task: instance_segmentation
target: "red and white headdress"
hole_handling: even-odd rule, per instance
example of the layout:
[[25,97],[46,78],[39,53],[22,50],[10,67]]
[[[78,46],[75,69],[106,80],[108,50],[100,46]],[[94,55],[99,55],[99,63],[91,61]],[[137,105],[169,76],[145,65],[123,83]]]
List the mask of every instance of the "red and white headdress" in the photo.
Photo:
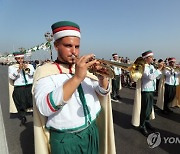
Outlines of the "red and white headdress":
[[13,54],[15,58],[20,57],[24,57],[24,52],[16,51],[18,52],[14,52]]
[[143,53],[142,54],[142,58],[147,58],[145,57],[153,56],[153,52],[150,50],[147,51]]
[[169,58],[168,59],[169,64],[171,62],[176,62],[176,59],[173,57]]
[[72,36],[79,37],[80,39],[81,35],[80,33],[80,29],[79,25],[76,24],[76,23],[69,21],[59,21],[61,22],[57,22],[55,23],[51,26],[53,34],[53,37],[55,41],[58,39],[63,38],[61,37]]

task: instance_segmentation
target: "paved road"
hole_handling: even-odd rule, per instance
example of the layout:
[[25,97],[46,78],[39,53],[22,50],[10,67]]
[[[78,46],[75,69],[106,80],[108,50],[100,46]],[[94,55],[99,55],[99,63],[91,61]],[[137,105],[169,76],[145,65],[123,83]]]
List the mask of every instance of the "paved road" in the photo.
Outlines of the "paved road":
[[28,115],[27,118],[27,126],[25,127],[21,127],[19,126],[20,122],[16,114],[9,114],[9,105],[8,86],[8,74],[7,66],[0,66],[0,99],[2,111],[4,122],[5,129],[7,142],[8,147],[9,151],[10,154],[34,154],[34,150],[33,133],[33,119],[32,115]]
[[[134,153],[143,154],[152,154],[150,153],[159,154],[180,154],[180,108],[173,108],[174,113],[168,116],[163,116],[158,109],[155,110],[156,114],[156,119],[152,121],[152,125],[157,129],[161,136],[161,141],[160,145],[155,148],[149,148],[147,142],[147,138],[140,134],[138,130],[131,125],[131,116],[133,104],[134,89],[123,88],[121,91],[122,101],[118,103],[112,102],[113,110],[114,125],[116,146],[117,154],[130,154]],[[26,127],[19,127],[20,122],[18,119],[16,114],[9,114],[8,110],[9,106],[8,101],[8,89],[7,66],[0,66],[0,100],[3,116],[6,135],[9,152],[11,154],[34,154],[33,129],[33,118],[31,114],[27,116],[28,121]],[[164,138],[168,141],[165,144]],[[169,136],[169,140],[167,140]]]
[[0,106],[0,153],[4,154],[8,154],[8,150],[6,138],[4,126],[4,123],[2,113],[1,104]]

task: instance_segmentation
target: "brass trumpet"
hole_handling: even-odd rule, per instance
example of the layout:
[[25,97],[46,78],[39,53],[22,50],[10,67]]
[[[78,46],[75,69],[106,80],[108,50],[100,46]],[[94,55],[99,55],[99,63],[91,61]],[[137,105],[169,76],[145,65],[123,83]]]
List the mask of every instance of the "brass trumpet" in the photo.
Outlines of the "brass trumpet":
[[180,72],[180,67],[175,67],[175,69],[174,67],[175,71]]
[[26,74],[29,74],[30,72],[30,68],[27,67],[28,64],[24,63],[23,64],[23,69]]
[[[30,73],[30,68],[26,67],[25,68],[25,64],[23,62],[22,71],[23,69],[26,74]],[[20,64],[16,64],[15,67],[19,68]]]
[[158,63],[152,63],[152,64],[156,70],[157,68],[158,70]]
[[115,76],[114,69],[113,71],[112,67],[117,67],[130,72],[130,76],[133,81],[136,82],[141,78],[144,70],[145,61],[144,60],[142,57],[138,57],[133,64],[120,63],[118,62],[111,61],[100,59],[96,59],[100,62],[100,66],[103,68],[100,70],[96,70],[92,68],[89,69],[89,73],[90,72],[96,75],[100,75],[105,76],[109,78],[112,78],[112,80]]
[[175,67],[167,66],[164,68],[170,71],[172,71],[173,68],[175,72],[180,72],[180,67],[176,66]]
[[31,73],[30,72],[30,68],[24,68],[24,72],[27,74]]

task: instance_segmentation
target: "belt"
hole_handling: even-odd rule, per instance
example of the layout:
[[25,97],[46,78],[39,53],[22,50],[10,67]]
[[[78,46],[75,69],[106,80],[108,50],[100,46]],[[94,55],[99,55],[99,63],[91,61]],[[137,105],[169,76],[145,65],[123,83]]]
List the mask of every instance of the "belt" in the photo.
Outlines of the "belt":
[[18,86],[14,86],[14,88],[27,88],[33,85],[31,84],[27,84],[29,85]]
[[85,127],[77,130],[71,131],[61,132],[61,130],[58,130],[54,128],[50,128],[50,131],[58,133],[78,133],[82,132],[92,125],[96,123],[93,121],[91,122],[93,123],[88,122],[88,126]]
[[166,83],[165,82],[165,86],[176,87],[178,85],[170,85]]
[[156,91],[141,91],[141,93],[154,93]]

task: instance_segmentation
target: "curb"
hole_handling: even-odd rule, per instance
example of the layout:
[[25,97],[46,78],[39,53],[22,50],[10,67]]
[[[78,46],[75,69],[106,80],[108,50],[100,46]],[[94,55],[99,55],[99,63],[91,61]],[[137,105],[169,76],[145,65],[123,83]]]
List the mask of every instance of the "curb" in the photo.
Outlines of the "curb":
[[5,129],[4,125],[2,112],[1,107],[1,102],[0,105],[0,153],[3,154],[9,154],[7,143],[5,131]]

